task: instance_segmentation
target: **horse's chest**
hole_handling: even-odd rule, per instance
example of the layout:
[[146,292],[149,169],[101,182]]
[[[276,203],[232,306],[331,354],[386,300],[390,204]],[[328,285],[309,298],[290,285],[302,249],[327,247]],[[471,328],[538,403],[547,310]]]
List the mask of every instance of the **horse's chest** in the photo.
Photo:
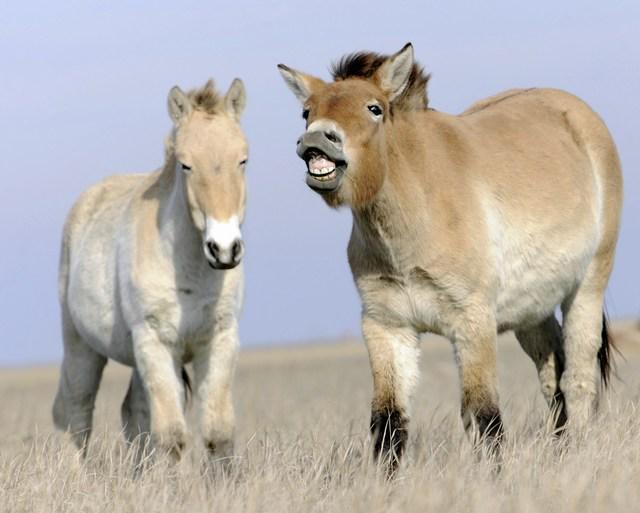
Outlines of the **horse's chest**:
[[384,324],[402,326],[411,326],[419,332],[440,332],[440,321],[446,308],[447,300],[437,286],[433,283],[422,269],[417,268],[403,275],[372,275],[356,279],[361,298],[364,304],[363,310]]
[[172,301],[165,301],[161,299],[151,306],[147,315],[147,322],[152,325],[160,339],[166,344],[173,347],[179,352],[185,349],[189,345],[197,344],[210,339],[214,328],[214,298],[210,296],[204,296],[193,291],[189,292],[178,290]]

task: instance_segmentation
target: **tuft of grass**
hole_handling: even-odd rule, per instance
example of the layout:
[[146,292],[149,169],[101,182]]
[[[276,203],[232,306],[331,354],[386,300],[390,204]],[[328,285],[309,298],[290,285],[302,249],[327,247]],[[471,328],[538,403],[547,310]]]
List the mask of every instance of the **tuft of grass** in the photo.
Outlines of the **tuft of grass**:
[[429,340],[424,346],[422,382],[416,394],[408,449],[395,479],[388,482],[372,458],[368,429],[370,378],[364,349],[351,345],[254,351],[242,353],[235,393],[238,423],[236,454],[229,464],[212,464],[204,458],[196,434],[178,465],[160,456],[148,459],[143,472],[136,471],[133,454],[124,444],[118,424],[118,409],[126,388],[128,371],[113,367],[105,378],[96,412],[95,429],[86,460],[82,461],[66,434],[54,432],[49,416],[57,375],[55,371],[0,372],[0,392],[4,419],[0,427],[0,510],[15,513],[73,512],[265,512],[458,512],[565,512],[640,511],[640,352],[630,351],[618,369],[622,379],[603,397],[600,412],[585,432],[572,438],[553,437],[553,426],[539,393],[534,367],[510,339],[502,343],[500,361],[502,404],[507,432],[500,464],[474,450],[464,434],[458,414],[456,371],[447,345]]

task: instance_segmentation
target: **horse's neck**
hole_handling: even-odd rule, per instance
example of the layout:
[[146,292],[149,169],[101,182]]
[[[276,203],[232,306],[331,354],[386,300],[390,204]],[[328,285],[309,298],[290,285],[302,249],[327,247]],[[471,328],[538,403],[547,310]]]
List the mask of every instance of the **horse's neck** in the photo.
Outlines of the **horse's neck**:
[[377,255],[378,260],[391,270],[401,271],[405,254],[404,247],[411,235],[406,222],[406,217],[402,203],[397,196],[397,192],[387,182],[383,188],[372,201],[365,206],[353,211],[354,228],[358,233],[358,238],[365,247],[366,253],[372,253]]
[[162,172],[169,174],[163,178],[167,180],[167,186],[160,202],[159,217],[159,233],[163,247],[175,257],[179,255],[181,260],[192,259],[203,260],[202,247],[202,238],[195,227],[192,221],[185,190],[184,176],[180,173],[176,173],[175,169],[165,168]]

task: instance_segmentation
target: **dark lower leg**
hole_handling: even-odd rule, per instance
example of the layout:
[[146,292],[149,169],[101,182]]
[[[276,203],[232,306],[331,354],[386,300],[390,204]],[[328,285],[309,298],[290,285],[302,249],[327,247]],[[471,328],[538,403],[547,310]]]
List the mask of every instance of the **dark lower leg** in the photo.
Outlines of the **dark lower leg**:
[[502,440],[504,433],[500,412],[497,406],[490,406],[480,410],[474,414],[478,432],[480,438],[492,445],[499,445]]
[[374,457],[385,466],[386,473],[390,477],[394,475],[406,446],[410,399],[418,377],[418,359],[417,334],[413,329],[384,326],[375,320],[363,318],[363,331],[369,354],[373,380],[373,390],[372,411],[370,427],[373,439]]
[[550,409],[555,418],[555,433],[560,434],[563,432],[567,419],[566,407],[564,395],[560,388],[560,382],[564,368],[564,353],[561,346],[554,354],[555,365],[556,385],[552,400],[550,404]]
[[395,472],[404,451],[408,437],[407,432],[408,418],[396,409],[386,408],[372,411],[371,423],[370,427],[374,442],[374,455],[378,461],[383,462],[387,467],[387,473],[392,476]]
[[516,336],[522,347],[533,361],[538,371],[542,392],[555,419],[555,427],[557,431],[561,431],[565,425],[567,417],[564,397],[560,387],[560,382],[565,366],[565,359],[561,329],[556,318],[552,315],[540,324],[525,330],[516,330]]
[[474,336],[459,336],[454,343],[455,354],[459,369],[462,393],[462,406],[461,411],[465,429],[475,443],[481,442],[488,446],[492,452],[497,453],[504,434],[502,421],[498,404],[496,344],[496,335],[493,327],[485,327],[486,336],[482,336],[475,329],[471,332]]

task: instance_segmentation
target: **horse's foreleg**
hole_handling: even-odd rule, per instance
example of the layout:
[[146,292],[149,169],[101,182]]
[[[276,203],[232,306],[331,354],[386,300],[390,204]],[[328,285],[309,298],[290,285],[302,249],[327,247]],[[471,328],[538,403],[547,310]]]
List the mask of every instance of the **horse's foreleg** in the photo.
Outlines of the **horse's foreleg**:
[[186,442],[187,432],[183,410],[184,404],[184,393],[181,375],[181,362],[176,361],[169,347],[162,342],[153,330],[146,326],[134,329],[134,351],[137,369],[144,387],[149,406],[150,418],[150,429],[153,445],[162,449],[178,460]]
[[497,332],[495,324],[488,315],[478,315],[477,318],[466,319],[457,326],[453,340],[455,354],[460,376],[462,401],[461,412],[465,430],[474,438],[480,438],[493,450],[499,449],[499,443],[503,435],[503,427],[500,414],[498,397],[496,345]]
[[195,354],[193,363],[195,374],[195,386],[200,428],[204,443],[212,458],[218,459],[231,457],[233,453],[233,440],[235,424],[234,410],[232,399],[232,383],[235,367],[238,344],[237,323],[234,318],[227,321],[219,321],[214,335],[210,343],[201,347]]
[[362,323],[363,335],[367,346],[373,378],[373,393],[371,422],[370,427],[374,444],[374,455],[385,464],[388,475],[393,475],[397,467],[407,441],[407,430],[409,418],[410,400],[418,378],[419,349],[415,330],[408,328],[388,327],[375,320],[364,316]]

